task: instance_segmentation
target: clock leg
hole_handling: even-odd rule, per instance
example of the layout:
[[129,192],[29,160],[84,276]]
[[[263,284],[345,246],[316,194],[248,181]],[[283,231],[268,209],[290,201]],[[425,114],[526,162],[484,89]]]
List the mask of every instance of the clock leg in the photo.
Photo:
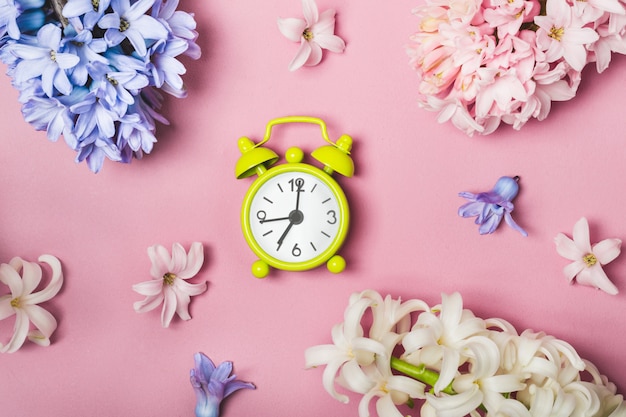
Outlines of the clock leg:
[[252,269],[251,267],[252,273],[253,275],[258,278],[264,278],[268,275],[269,271],[269,265],[265,262],[261,260],[258,260],[252,264]]
[[329,261],[327,263],[327,267],[330,272],[334,273],[338,273],[342,272],[345,268],[346,267],[346,263],[344,258],[338,255],[334,255],[336,256],[331,257]]

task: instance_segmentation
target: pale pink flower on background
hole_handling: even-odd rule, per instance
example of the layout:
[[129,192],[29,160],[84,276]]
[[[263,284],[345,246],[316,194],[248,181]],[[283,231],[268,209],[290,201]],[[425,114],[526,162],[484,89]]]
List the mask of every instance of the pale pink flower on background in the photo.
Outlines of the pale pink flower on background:
[[314,0],[302,0],[303,14],[305,19],[291,18],[278,18],[277,22],[280,32],[288,39],[295,42],[300,42],[300,47],[296,55],[288,66],[289,70],[293,71],[303,66],[313,66],[319,64],[322,58],[322,49],[330,50],[331,52],[342,53],[345,48],[345,43],[342,38],[334,34],[335,26],[335,9],[330,9],[320,13]]
[[133,285],[133,290],[147,297],[142,301],[134,302],[134,310],[139,313],[146,312],[154,309],[163,303],[161,317],[162,327],[168,327],[175,313],[183,320],[191,319],[188,309],[191,297],[203,293],[207,288],[207,282],[192,284],[186,281],[196,275],[202,266],[204,259],[203,245],[199,242],[193,242],[188,254],[180,243],[173,243],[171,257],[165,246],[155,245],[148,248],[148,254],[152,264],[150,272],[153,278],[152,280]]
[[576,277],[576,282],[580,284],[594,287],[603,290],[609,294],[614,295],[618,293],[618,289],[608,278],[602,267],[612,261],[620,254],[621,248],[621,239],[606,239],[592,246],[590,242],[588,220],[583,217],[574,225],[573,234],[573,240],[560,232],[555,238],[557,253],[573,262],[565,267],[562,271],[571,283]]
[[490,4],[494,7],[484,9],[484,17],[491,27],[497,28],[498,35],[501,39],[506,35],[515,35],[519,30],[522,24],[533,20],[533,18],[539,14],[540,6],[539,1],[509,0],[491,0]]
[[[41,282],[42,276],[42,269],[38,264],[26,261],[18,257],[13,258],[8,264],[0,264],[0,282],[8,286],[11,293],[0,297],[0,320],[16,315],[13,335],[6,345],[0,344],[0,353],[13,353],[21,347],[27,338],[31,341],[41,346],[49,346],[51,336],[57,327],[57,321],[51,313],[38,305],[53,298],[61,289],[63,282],[63,275],[60,261],[52,255],[41,255],[38,260],[47,264],[51,267],[52,271],[50,282],[47,286],[38,292],[34,292]],[[31,321],[36,329],[30,330]]]

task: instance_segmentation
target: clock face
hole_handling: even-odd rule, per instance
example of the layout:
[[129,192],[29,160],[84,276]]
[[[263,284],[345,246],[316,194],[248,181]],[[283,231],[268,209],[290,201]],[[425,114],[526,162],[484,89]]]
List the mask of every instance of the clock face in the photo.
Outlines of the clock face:
[[331,177],[316,168],[303,164],[289,164],[274,168],[261,176],[256,187],[250,190],[250,196],[244,204],[244,224],[249,230],[252,240],[253,250],[266,261],[274,266],[285,269],[306,269],[314,267],[327,260],[339,248],[346,234],[348,220],[347,205],[344,194]]

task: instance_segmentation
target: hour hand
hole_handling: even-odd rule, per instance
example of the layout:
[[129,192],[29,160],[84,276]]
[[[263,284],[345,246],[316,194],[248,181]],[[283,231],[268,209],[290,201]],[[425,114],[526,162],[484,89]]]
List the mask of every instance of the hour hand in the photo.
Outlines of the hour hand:
[[289,220],[290,218],[288,215],[287,217],[273,218],[269,219],[263,218],[258,221],[262,224],[268,222],[280,221],[285,220]]

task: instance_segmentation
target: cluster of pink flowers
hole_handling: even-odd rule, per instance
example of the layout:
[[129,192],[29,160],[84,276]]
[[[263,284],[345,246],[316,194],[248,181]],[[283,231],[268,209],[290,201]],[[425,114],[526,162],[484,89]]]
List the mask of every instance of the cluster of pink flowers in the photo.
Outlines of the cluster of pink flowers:
[[581,79],[581,72],[586,63],[595,62],[597,71],[602,72],[609,66],[612,52],[626,54],[626,11],[621,0],[426,0],[426,4],[412,11],[419,19],[419,31],[412,36],[408,49],[411,65],[419,75],[419,100],[422,107],[439,113],[438,122],[449,121],[470,136],[475,132],[490,134],[503,122],[519,130],[530,118],[545,119],[550,111],[552,101],[565,101],[574,97]]

